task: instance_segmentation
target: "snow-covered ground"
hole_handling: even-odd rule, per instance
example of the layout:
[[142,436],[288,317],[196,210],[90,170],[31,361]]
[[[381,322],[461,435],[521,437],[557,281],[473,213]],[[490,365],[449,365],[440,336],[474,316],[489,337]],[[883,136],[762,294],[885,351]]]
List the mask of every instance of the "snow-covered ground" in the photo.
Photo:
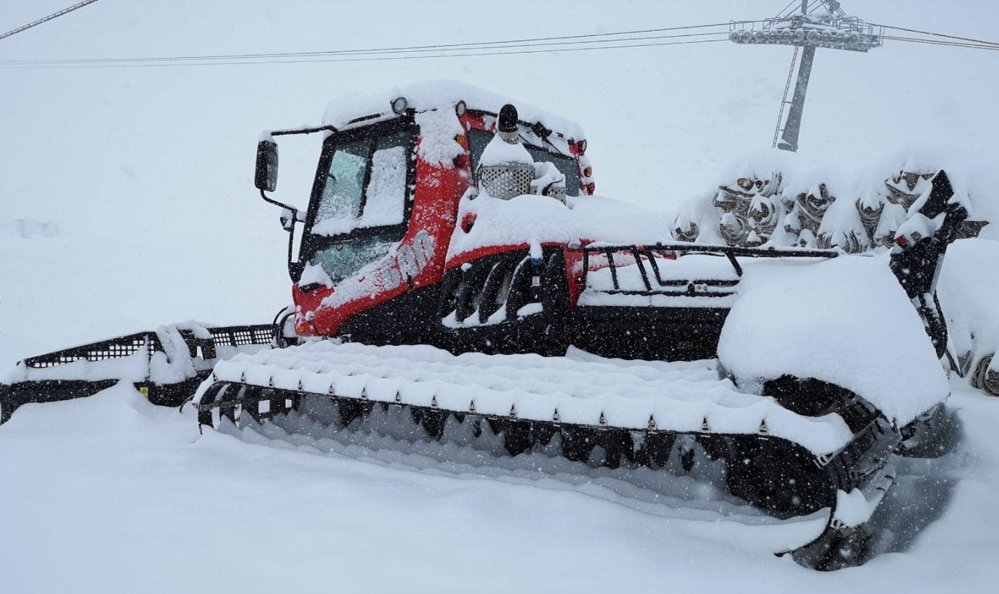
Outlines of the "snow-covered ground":
[[[898,497],[917,505],[912,518],[888,519],[896,538],[889,550],[863,567],[822,575],[770,555],[787,538],[733,514],[706,513],[666,502],[650,504],[606,486],[438,467],[419,460],[342,447],[329,454],[253,444],[213,431],[200,436],[191,413],[152,407],[121,387],[86,400],[22,408],[0,431],[0,586],[4,592],[133,592],[301,590],[318,586],[365,591],[624,591],[655,588],[681,591],[990,592],[999,575],[992,557],[999,544],[994,498],[999,484],[999,403],[954,380],[952,403],[964,423],[965,437],[957,452],[937,462],[903,462]],[[252,187],[253,152],[260,129],[318,124],[329,99],[342,93],[447,76],[525,100],[580,122],[587,133],[599,193],[664,211],[713,187],[746,155],[768,151],[791,49],[716,44],[435,60],[98,69],[0,68],[0,354],[0,367],[32,354],[190,318],[223,323],[265,322],[290,299],[277,211],[260,201]],[[320,50],[522,38],[712,23],[775,15],[787,2],[709,2],[505,3],[484,7],[440,0],[417,3],[104,1],[0,42],[0,59],[159,56]],[[915,148],[960,160],[980,188],[994,185],[982,163],[999,161],[999,119],[992,116],[999,75],[994,52],[888,42],[868,55],[819,51],[815,64],[796,165],[861,173]],[[990,40],[999,9],[990,2],[852,1],[843,8],[870,21]],[[282,143],[281,193],[299,205],[314,166],[315,144],[297,153]],[[65,7],[62,0],[6,3],[0,22],[5,31]],[[986,296],[999,290],[994,259],[972,254],[980,273],[947,284]],[[998,211],[999,195],[984,193],[981,203]],[[977,299],[974,315],[989,315]]]
[[113,389],[87,400],[24,407],[0,431],[0,467],[4,507],[0,545],[0,565],[5,592],[305,591],[321,585],[341,591],[528,592],[624,592],[663,588],[687,592],[824,592],[943,591],[990,592],[999,573],[991,559],[999,526],[993,506],[999,475],[996,402],[956,384],[955,400],[969,437],[960,451],[936,462],[904,464],[896,492],[910,501],[909,517],[892,525],[897,553],[885,553],[862,567],[823,575],[772,555],[796,535],[703,508],[677,507],[670,499],[651,504],[602,484],[582,484],[510,473],[499,477],[466,469],[442,469],[426,461],[352,448],[322,454],[273,445],[256,445],[213,430],[199,436],[191,407],[184,414],[146,404],[134,390]]

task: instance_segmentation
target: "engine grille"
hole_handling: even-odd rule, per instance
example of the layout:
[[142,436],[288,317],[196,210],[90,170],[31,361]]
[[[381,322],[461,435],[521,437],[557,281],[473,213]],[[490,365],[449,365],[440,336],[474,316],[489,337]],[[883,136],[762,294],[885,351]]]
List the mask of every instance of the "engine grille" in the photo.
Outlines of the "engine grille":
[[491,197],[508,200],[516,196],[531,193],[530,184],[534,177],[534,168],[532,164],[524,163],[511,163],[502,165],[485,166],[479,167],[477,174],[479,188],[485,190]]

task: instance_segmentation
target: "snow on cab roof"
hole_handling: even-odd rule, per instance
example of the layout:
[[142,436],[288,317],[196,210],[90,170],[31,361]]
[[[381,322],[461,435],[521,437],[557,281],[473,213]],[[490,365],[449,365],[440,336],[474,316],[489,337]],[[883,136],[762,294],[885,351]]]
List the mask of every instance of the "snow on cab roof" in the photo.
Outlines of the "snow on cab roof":
[[323,118],[324,125],[342,128],[354,119],[373,115],[392,116],[391,102],[400,96],[405,97],[409,106],[418,112],[454,105],[463,100],[468,109],[497,113],[504,104],[510,103],[516,106],[521,121],[537,122],[569,139],[580,140],[585,138],[584,132],[579,124],[521,101],[466,84],[450,80],[433,80],[396,87],[382,92],[366,93],[352,93],[335,99],[329,103]]

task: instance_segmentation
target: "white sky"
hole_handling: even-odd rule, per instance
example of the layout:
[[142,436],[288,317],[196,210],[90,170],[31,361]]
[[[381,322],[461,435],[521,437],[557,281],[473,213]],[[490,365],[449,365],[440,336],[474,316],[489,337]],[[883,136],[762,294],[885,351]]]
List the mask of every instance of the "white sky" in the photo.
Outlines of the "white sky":
[[[220,323],[261,322],[289,300],[284,234],[278,226],[276,209],[262,202],[251,184],[255,146],[260,130],[318,123],[329,99],[344,93],[444,77],[484,87],[579,121],[587,133],[598,193],[664,210],[715,187],[726,169],[747,155],[768,151],[792,51],[785,47],[740,46],[727,43],[584,52],[405,61],[140,68],[0,68],[0,219],[29,218],[56,224],[63,250],[38,250],[36,241],[1,244],[25,275],[45,277],[56,293],[13,298],[0,287],[0,327],[29,330],[47,307],[72,308],[85,323],[36,344],[39,351],[100,337],[109,329],[123,332],[191,318]],[[775,16],[786,0],[652,2],[369,2],[104,0],[0,42],[0,59],[132,57],[328,50],[510,39],[703,24]],[[889,42],[868,54],[821,50],[815,60],[797,160],[855,172],[913,145],[944,154],[959,152],[989,164],[999,159],[999,124],[994,105],[999,82],[999,53]],[[999,4],[991,1],[845,1],[844,9],[869,21],[987,39],[993,39]],[[316,147],[282,142],[281,194],[289,201],[303,205],[314,170]],[[68,6],[71,0],[6,1],[0,11],[0,31],[6,31]],[[177,288],[150,310],[146,300],[165,286]],[[28,353],[11,345],[13,357]]]

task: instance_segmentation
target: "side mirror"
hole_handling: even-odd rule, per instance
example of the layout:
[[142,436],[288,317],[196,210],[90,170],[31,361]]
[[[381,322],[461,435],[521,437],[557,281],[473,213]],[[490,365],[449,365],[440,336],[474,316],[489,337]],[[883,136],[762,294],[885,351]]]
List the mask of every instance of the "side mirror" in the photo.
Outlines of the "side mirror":
[[272,192],[276,189],[278,170],[278,145],[272,140],[263,140],[258,143],[255,176],[255,185],[258,190]]

